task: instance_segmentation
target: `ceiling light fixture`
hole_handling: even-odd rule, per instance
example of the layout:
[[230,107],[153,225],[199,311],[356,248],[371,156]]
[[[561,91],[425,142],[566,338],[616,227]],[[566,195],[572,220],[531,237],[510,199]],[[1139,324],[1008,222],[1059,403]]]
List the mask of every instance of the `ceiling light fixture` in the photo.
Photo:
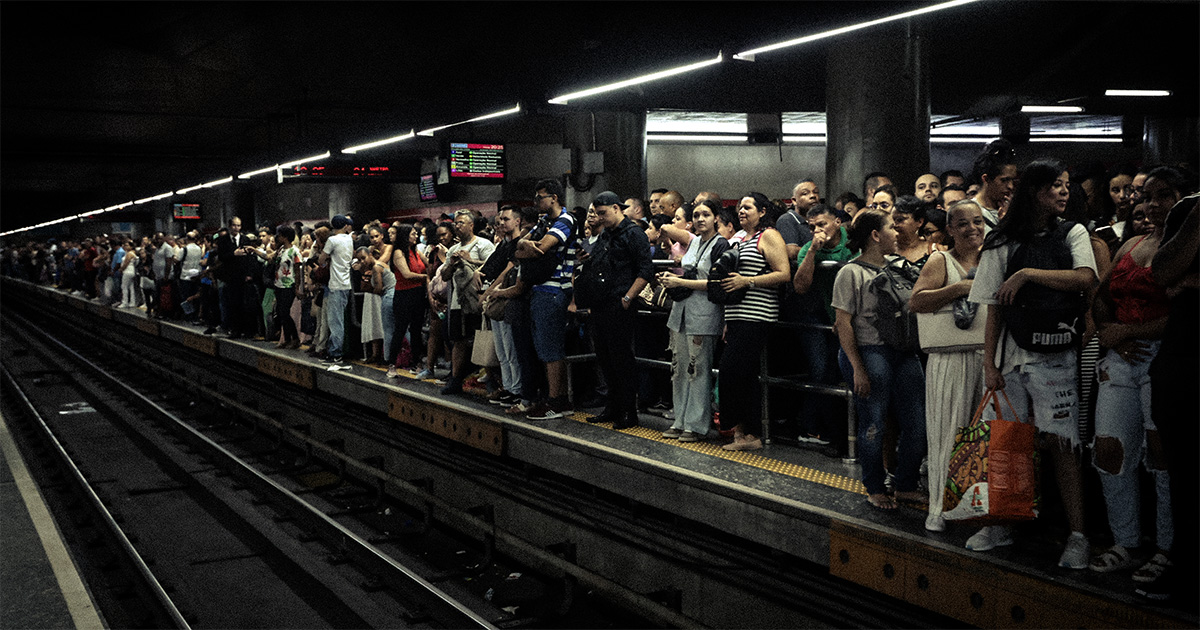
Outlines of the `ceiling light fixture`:
[[354,154],[360,151],[374,148],[413,138],[416,132],[410,130],[407,134],[372,142],[343,149],[340,151],[344,154]]
[[1082,107],[1078,106],[1052,105],[1024,105],[1021,109],[1021,113],[1081,113],[1084,111]]
[[138,205],[161,199],[169,197],[176,194],[173,191],[146,198],[141,199],[133,202],[134,205]]
[[1079,143],[1118,143],[1122,142],[1122,138],[1118,137],[1030,137],[1029,142],[1056,142]]
[[995,136],[930,136],[930,143],[985,143],[993,139]]
[[176,194],[183,195],[198,189],[203,188],[203,185],[197,185],[182,189],[176,191]]
[[271,166],[257,170],[240,174],[238,175],[238,179],[248,179],[254,176],[267,173],[272,172],[280,168],[279,163]]
[[953,0],[953,1],[922,8],[870,21],[831,30],[741,52],[734,55],[733,59],[753,61],[756,55],[762,53],[803,44],[883,24],[894,21],[901,20],[925,14],[948,9],[971,3],[978,0]]
[[509,109],[481,116],[460,122],[424,130],[415,135],[428,137],[439,131],[452,127],[460,125],[467,124],[484,120],[514,114],[520,112],[520,103]]
[[220,179],[209,182],[206,182],[200,185],[201,188],[211,188],[214,186],[219,186],[222,184],[227,184],[233,180],[233,176],[231,175],[224,179]]
[[570,101],[649,82],[689,72],[723,62],[723,54],[719,53],[714,59],[695,63],[649,74],[598,87],[558,96],[549,100],[549,104],[564,105]]
[[285,163],[279,165],[279,168],[286,169],[303,164],[311,162],[318,161],[329,158],[331,156],[331,152],[327,151],[322,154]]
[[667,142],[673,141],[696,142],[746,142],[747,136],[743,134],[713,135],[687,135],[683,134],[675,135],[647,134],[646,141]]
[[1149,90],[1127,89],[1107,89],[1104,96],[1117,97],[1164,97],[1171,96],[1173,92],[1166,90]]

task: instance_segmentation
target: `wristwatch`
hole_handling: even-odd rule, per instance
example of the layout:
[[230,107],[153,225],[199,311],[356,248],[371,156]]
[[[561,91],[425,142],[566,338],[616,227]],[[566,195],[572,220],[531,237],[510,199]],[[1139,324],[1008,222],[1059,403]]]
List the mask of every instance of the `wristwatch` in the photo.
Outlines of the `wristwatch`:
[[631,302],[631,298],[627,295],[623,295],[621,299],[623,303],[624,302],[627,303]]
[[752,278],[749,282],[749,287],[752,288],[756,288],[755,282]]

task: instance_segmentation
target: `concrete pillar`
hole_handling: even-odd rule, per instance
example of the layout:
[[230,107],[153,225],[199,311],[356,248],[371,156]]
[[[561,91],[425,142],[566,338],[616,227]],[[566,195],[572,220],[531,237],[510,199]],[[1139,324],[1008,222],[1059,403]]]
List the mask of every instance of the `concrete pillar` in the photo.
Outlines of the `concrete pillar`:
[[646,148],[644,112],[573,112],[564,117],[564,147],[571,149],[571,171],[568,181],[565,207],[587,206],[595,195],[606,190],[614,191],[623,198],[646,195]]
[[1144,164],[1151,165],[1188,163],[1194,165],[1200,162],[1200,127],[1196,118],[1165,118],[1148,116],[1145,121],[1145,133],[1143,149]]
[[846,190],[862,195],[862,178],[871,171],[886,172],[903,194],[910,194],[916,178],[929,169],[930,79],[928,48],[911,24],[878,26],[860,34],[851,35],[831,46],[827,61],[827,118],[826,189],[822,191],[830,200]]

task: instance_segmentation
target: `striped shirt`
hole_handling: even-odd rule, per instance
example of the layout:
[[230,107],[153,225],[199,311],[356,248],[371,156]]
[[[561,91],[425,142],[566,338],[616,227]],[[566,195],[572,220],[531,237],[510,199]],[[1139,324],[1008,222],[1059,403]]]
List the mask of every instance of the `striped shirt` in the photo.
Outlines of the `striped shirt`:
[[[770,323],[779,321],[781,296],[778,288],[753,287],[749,289],[745,297],[740,303],[726,306],[725,313],[725,321],[753,321]],[[737,273],[748,278],[772,272],[758,245],[764,231],[749,235],[735,246],[739,248]]]
[[572,290],[572,283],[578,248],[578,240],[575,236],[576,228],[575,217],[564,208],[547,232],[557,237],[559,243],[542,255],[561,257],[560,262],[551,278],[534,288],[553,288],[565,291]]

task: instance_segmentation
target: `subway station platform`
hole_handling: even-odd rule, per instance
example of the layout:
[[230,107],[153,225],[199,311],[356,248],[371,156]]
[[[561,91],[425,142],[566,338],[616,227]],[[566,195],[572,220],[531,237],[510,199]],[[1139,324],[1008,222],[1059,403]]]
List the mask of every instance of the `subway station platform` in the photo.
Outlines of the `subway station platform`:
[[477,394],[442,397],[437,384],[405,376],[389,380],[382,368],[356,363],[336,372],[302,352],[276,349],[275,344],[203,335],[201,327],[147,318],[141,310],[111,308],[49,288],[6,281],[6,298],[27,294],[52,309],[57,304],[115,322],[224,360],[235,362],[272,377],[387,412],[391,418],[493,455],[551,471],[828,569],[830,574],[978,627],[1055,628],[1148,628],[1197,627],[1197,619],[1174,608],[1153,606],[1136,600],[1128,574],[1101,574],[1056,567],[1062,544],[1018,526],[1015,545],[984,553],[969,552],[962,546],[977,527],[951,522],[943,533],[925,531],[923,509],[910,506],[886,513],[870,508],[855,465],[818,452],[775,442],[756,452],[726,452],[719,439],[688,444],[660,437],[671,421],[643,413],[640,426],[618,432],[609,425],[586,422],[599,409],[581,410],[564,419],[533,422],[509,416]]

